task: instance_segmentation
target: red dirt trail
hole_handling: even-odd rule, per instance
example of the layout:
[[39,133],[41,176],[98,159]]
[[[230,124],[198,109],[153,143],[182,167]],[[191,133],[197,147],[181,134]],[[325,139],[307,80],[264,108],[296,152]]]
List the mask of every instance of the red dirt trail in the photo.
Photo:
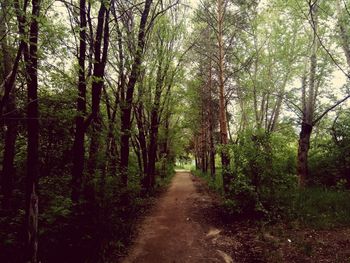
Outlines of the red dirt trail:
[[149,215],[144,220],[141,224],[138,235],[130,250],[129,255],[121,262],[126,263],[166,263],[213,262],[232,262],[232,260],[225,252],[215,249],[211,244],[210,238],[213,233],[207,231],[205,226],[192,220],[191,213],[198,198],[202,198],[202,194],[197,191],[192,180],[192,175],[188,172],[178,171],[172,181],[170,188],[162,195]]

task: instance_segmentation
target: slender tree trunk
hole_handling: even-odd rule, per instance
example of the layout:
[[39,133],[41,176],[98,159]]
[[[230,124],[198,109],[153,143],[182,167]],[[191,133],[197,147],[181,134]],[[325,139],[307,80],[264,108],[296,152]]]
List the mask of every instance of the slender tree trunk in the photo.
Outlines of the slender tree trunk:
[[289,78],[289,72],[285,75],[284,82],[283,81],[282,87],[273,110],[273,113],[270,120],[268,127],[268,131],[270,132],[274,132],[276,129],[278,122],[281,110],[283,100],[285,93],[285,88],[287,84],[287,82]]
[[5,80],[11,72],[12,59],[11,56],[11,50],[9,49],[7,35],[8,34],[6,26],[8,26],[6,20],[7,22],[8,16],[8,11],[9,13],[8,7],[6,1],[1,1],[0,5],[1,9],[0,12],[1,16],[0,23],[0,35],[1,37],[0,41],[0,45],[2,53],[3,63],[3,67],[2,71],[3,79]]
[[201,86],[200,93],[201,104],[200,111],[201,116],[200,125],[200,134],[199,138],[200,146],[199,148],[200,152],[200,164],[201,172],[204,173],[205,171],[205,121],[204,112],[205,104],[204,106],[205,101],[204,96],[204,85]]
[[107,91],[106,92],[105,86],[103,89],[105,97],[105,103],[107,112],[108,120],[108,134],[106,140],[106,154],[105,152],[106,159],[106,163],[107,163],[104,170],[108,170],[112,176],[116,176],[117,166],[117,154],[116,139],[114,133],[115,125],[116,111],[119,102],[118,91],[114,95],[116,96],[114,105],[114,109],[112,109]]
[[170,162],[169,149],[169,143],[170,137],[169,139],[170,129],[170,117],[169,110],[168,108],[165,118],[164,126],[165,134],[165,139],[164,143],[163,152],[165,155],[168,163]]
[[206,84],[202,85],[201,94],[202,101],[201,106],[201,160],[202,166],[201,168],[203,173],[207,173],[207,145],[207,133],[208,125],[207,127],[208,122],[207,118],[208,112],[208,102],[209,102],[207,89]]
[[[96,38],[94,42],[94,63],[93,70],[92,93],[92,103],[90,120],[91,119],[92,130],[89,153],[88,168],[88,176],[85,181],[84,188],[84,194],[87,200],[93,201],[95,197],[94,192],[96,191],[93,187],[92,180],[97,169],[103,174],[105,163],[99,160],[99,156],[101,156],[100,147],[101,143],[102,123],[102,119],[100,109],[101,96],[104,83],[105,66],[107,61],[109,34],[109,12],[106,5],[106,2],[101,2],[100,8],[99,10],[96,34]],[[104,180],[103,176],[100,180]],[[100,184],[104,185],[104,181]]]
[[[16,103],[15,99],[14,83],[11,83],[5,79],[11,74],[12,57],[10,56],[11,52],[9,48],[6,29],[6,25],[5,21],[1,21],[0,29],[0,33],[3,37],[1,41],[1,48],[3,56],[3,74],[5,81],[5,89],[10,91],[8,99],[6,103],[6,116],[4,116],[5,138],[5,145],[3,155],[3,166],[1,180],[2,185],[3,201],[2,205],[5,210],[11,208],[11,201],[13,186],[13,179],[15,176],[14,158],[15,156],[15,146],[17,134],[17,128],[18,124],[16,119],[17,115],[16,110]],[[7,6],[5,2],[2,2],[1,5],[3,18],[5,19],[7,15]]]
[[310,70],[309,77],[308,90],[306,90],[307,83],[306,82],[306,77],[304,76],[302,83],[302,93],[303,113],[303,117],[300,134],[298,152],[297,169],[299,180],[299,187],[305,187],[307,183],[308,177],[308,155],[310,144],[310,139],[314,123],[313,120],[314,116],[315,104],[315,96],[317,96],[316,69],[317,71],[317,53],[318,45],[317,32],[318,26],[317,5],[313,5],[311,8],[314,23],[313,26],[313,34],[312,53],[310,59]]
[[[13,64],[11,62],[12,60],[10,54],[11,53],[8,47],[7,38],[7,34],[5,25],[5,21],[1,21],[2,25],[0,27],[0,33],[3,37],[1,41],[1,46],[3,51],[4,61],[4,94],[0,101],[0,117],[2,117],[4,107],[5,107],[9,100],[15,98],[11,95],[14,93],[13,90],[17,74],[19,65],[23,51],[26,45],[25,40],[21,39],[18,47],[16,56],[13,62]],[[16,0],[12,3],[16,12],[16,16],[18,21],[18,29],[19,35],[24,37],[25,33],[25,13],[27,6],[26,4],[21,11],[18,0]],[[8,5],[7,7],[6,0],[1,3],[2,11],[4,20],[6,18]],[[10,67],[11,63],[13,68],[10,71]],[[9,102],[10,105],[13,102]],[[9,116],[6,117],[10,118]]]
[[145,2],[144,9],[142,13],[140,23],[138,35],[138,41],[135,55],[128,83],[126,92],[125,101],[121,105],[121,125],[120,158],[120,169],[123,186],[127,186],[128,180],[129,149],[129,144],[131,124],[131,116],[133,97],[134,90],[135,86],[140,74],[140,69],[142,62],[142,58],[145,45],[146,29],[147,25],[147,21],[153,0],[146,0]]
[[221,153],[222,172],[224,191],[227,192],[229,191],[229,186],[231,178],[230,173],[230,160],[228,148],[227,149],[228,141],[227,120],[226,111],[224,79],[224,52],[223,35],[224,9],[223,4],[223,0],[218,0],[218,40],[219,62],[219,110],[221,142],[223,146]]
[[162,89],[164,78],[162,75],[162,62],[160,62],[157,72],[157,77],[155,94],[151,112],[150,138],[149,145],[148,159],[147,188],[152,189],[155,185],[155,175],[156,171],[155,167],[157,155],[158,141],[159,116],[160,105],[160,101],[162,93]]
[[38,195],[37,191],[39,175],[39,119],[38,98],[37,94],[38,86],[38,56],[37,52],[38,36],[39,29],[38,24],[39,11],[40,5],[39,0],[32,0],[32,17],[30,25],[29,38],[29,53],[26,60],[26,77],[28,92],[28,97],[27,116],[28,120],[27,125],[28,134],[27,155],[27,176],[26,199],[26,214],[25,218],[26,228],[26,261],[33,263],[37,263],[38,239]]
[[4,122],[5,127],[7,128],[5,134],[5,144],[3,161],[2,178],[3,205],[3,209],[9,209],[11,206],[11,200],[13,188],[13,182],[15,175],[14,156],[15,158],[15,149],[17,134],[18,124],[16,119],[17,115],[15,112],[16,108],[15,101],[15,95],[11,93],[8,103],[6,112],[9,114],[5,117]]
[[347,63],[350,68],[350,49],[349,42],[350,40],[346,29],[344,23],[345,25],[345,23],[342,12],[341,5],[341,1],[339,0],[337,0],[336,3],[338,19],[338,24],[341,41],[342,47],[343,48]]
[[209,88],[209,101],[208,106],[209,134],[209,162],[211,178],[214,179],[215,177],[215,154],[214,135],[214,119],[213,112],[212,107],[213,109],[212,100],[212,64],[210,59],[208,84]]
[[147,183],[147,187],[148,189],[152,189],[154,187],[155,183],[155,175],[156,171],[155,167],[157,155],[158,141],[158,126],[157,121],[154,121],[155,118],[158,118],[157,113],[152,113],[152,118],[151,116],[152,122],[151,127],[150,142],[148,156],[148,170],[147,179],[148,177]]
[[79,51],[79,75],[78,88],[77,111],[75,137],[72,152],[73,157],[72,178],[72,193],[71,198],[73,203],[77,203],[80,198],[82,188],[85,156],[85,125],[84,123],[86,111],[86,87],[85,70],[86,48],[86,29],[87,25],[86,18],[86,0],[80,0],[80,29],[79,34],[80,38]]
[[142,178],[141,183],[144,188],[146,188],[146,183],[148,171],[148,157],[146,134],[145,129],[144,112],[143,95],[144,97],[143,91],[143,87],[139,87],[138,92],[138,99],[139,99],[134,108],[134,113],[136,118],[136,122],[138,130],[138,134],[137,138],[138,140],[141,153],[142,166],[141,168],[142,174]]
[[[148,172],[147,169],[148,162],[147,149],[147,145],[145,131],[143,117],[144,119],[144,113],[143,104],[141,100],[140,101],[137,107],[135,107],[135,114],[137,123],[138,131],[138,139],[140,147],[141,153],[142,165],[143,181],[142,183],[145,188],[146,186],[145,178]],[[139,97],[142,98],[142,94],[139,94]]]

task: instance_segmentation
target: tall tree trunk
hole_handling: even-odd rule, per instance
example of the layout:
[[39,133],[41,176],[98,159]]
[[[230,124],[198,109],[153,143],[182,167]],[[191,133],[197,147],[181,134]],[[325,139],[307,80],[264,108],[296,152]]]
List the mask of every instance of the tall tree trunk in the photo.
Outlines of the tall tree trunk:
[[230,160],[228,148],[227,149],[228,141],[227,120],[226,111],[224,79],[224,52],[223,35],[223,31],[224,13],[223,0],[218,0],[218,7],[217,5],[218,13],[218,31],[217,29],[219,60],[219,111],[220,125],[221,143],[223,146],[221,153],[222,172],[224,191],[229,192],[229,186],[231,178],[230,173]]
[[[3,56],[3,75],[5,82],[5,89],[10,91],[8,99],[6,103],[6,116],[4,116],[5,138],[5,145],[3,155],[3,164],[1,180],[2,185],[3,201],[2,205],[4,209],[9,209],[11,206],[11,201],[13,186],[13,179],[15,175],[14,159],[15,155],[15,146],[17,134],[17,126],[18,126],[16,118],[17,117],[16,110],[15,94],[14,87],[14,83],[11,83],[5,79],[11,74],[12,59],[11,56],[11,50],[9,49],[6,28],[6,21],[2,21],[1,20],[0,29],[0,33],[3,37],[1,41],[1,48]],[[4,20],[7,18],[8,7],[5,1],[1,3],[2,12],[2,16]]]
[[[99,9],[96,36],[94,44],[94,63],[92,87],[92,110],[90,118],[91,119],[92,129],[88,165],[88,177],[85,183],[84,188],[85,195],[88,200],[92,201],[94,197],[94,190],[92,184],[92,180],[97,167],[103,175],[104,163],[98,161],[100,153],[99,148],[100,148],[100,144],[102,128],[102,119],[100,111],[100,104],[102,91],[104,83],[105,66],[107,61],[109,34],[109,12],[107,8],[106,3],[102,1]],[[103,39],[103,45],[101,44]]]
[[148,158],[147,181],[146,179],[148,189],[152,189],[155,184],[155,175],[156,171],[155,167],[157,155],[158,141],[159,118],[160,102],[161,97],[162,93],[162,89],[164,78],[162,67],[162,61],[160,61],[157,72],[157,78],[154,99],[151,112],[150,136]]
[[167,112],[166,112],[164,124],[165,138],[163,149],[163,152],[162,152],[165,156],[167,160],[167,165],[171,160],[170,161],[169,150],[169,143],[170,137],[169,139],[170,131],[170,118],[169,109],[167,109]]
[[114,109],[112,109],[112,106],[110,102],[109,96],[106,90],[105,85],[103,88],[105,98],[105,102],[108,119],[108,134],[106,140],[106,150],[105,154],[107,162],[107,163],[104,170],[108,170],[111,175],[115,177],[117,170],[117,155],[116,138],[114,132],[115,126],[116,110],[118,106],[119,102],[118,90],[114,95],[115,95]]
[[155,183],[155,175],[156,171],[155,166],[157,156],[158,140],[158,125],[157,121],[154,121],[155,118],[158,118],[157,113],[153,112],[151,118],[152,122],[150,132],[150,142],[148,156],[148,164],[146,186],[147,184],[147,189],[151,189],[154,187]]
[[300,135],[299,140],[298,152],[297,165],[297,169],[300,187],[305,187],[307,183],[308,175],[308,155],[310,143],[310,139],[314,123],[313,118],[314,118],[315,104],[315,98],[317,95],[316,71],[317,69],[317,58],[318,40],[317,35],[318,25],[317,4],[311,6],[311,15],[313,18],[313,34],[312,53],[310,59],[310,70],[309,77],[308,90],[306,90],[307,83],[306,82],[306,76],[303,77],[302,84],[302,94],[303,112],[303,116]]
[[[135,109],[135,114],[137,123],[138,131],[138,139],[141,151],[142,166],[143,180],[144,181],[145,181],[145,176],[148,172],[147,171],[148,160],[147,151],[147,145],[145,132],[144,123],[143,118],[144,120],[144,113],[143,104],[141,100],[140,101]],[[139,97],[142,98],[141,91],[140,89]],[[146,186],[146,181],[141,183],[145,186]]]
[[15,99],[15,95],[11,93],[6,109],[7,115],[4,119],[4,124],[6,128],[5,137],[5,144],[3,156],[2,182],[3,202],[3,208],[8,210],[11,206],[11,200],[13,188],[13,182],[15,175],[14,156],[15,158],[15,149],[17,134],[18,125],[17,120],[17,115],[15,112],[16,108]]
[[[131,144],[132,142],[133,149],[137,158],[138,165],[139,169],[141,175],[143,175],[143,167],[141,154],[141,150],[140,146],[136,140],[136,137],[134,140],[134,137],[129,138],[131,139]],[[141,179],[141,184],[142,182],[142,180],[143,176]]]
[[38,195],[37,190],[39,174],[39,119],[38,98],[37,94],[38,86],[38,56],[37,52],[38,42],[38,34],[39,30],[38,23],[40,11],[40,5],[39,0],[32,0],[32,15],[29,34],[29,54],[25,56],[26,68],[26,77],[28,92],[28,97],[27,116],[28,120],[27,125],[28,134],[27,155],[27,176],[26,199],[26,214],[25,218],[26,228],[26,261],[33,263],[37,263],[38,239]]
[[203,173],[207,173],[207,105],[208,100],[207,97],[207,93],[206,86],[204,83],[201,88],[201,124],[200,141],[201,149],[200,147],[201,155],[201,169]]
[[[27,7],[27,2],[24,3],[23,9],[20,8],[19,1],[15,0],[13,4],[18,22],[18,31],[19,35],[23,37],[20,41],[18,47],[16,56],[13,62],[13,65],[11,62],[10,51],[8,48],[7,38],[7,34],[4,20],[2,20],[1,31],[4,31],[0,34],[3,36],[1,43],[4,59],[4,94],[0,101],[0,116],[2,118],[3,110],[8,101],[12,99],[12,95],[15,82],[18,70],[19,65],[23,51],[26,46],[26,43],[24,38],[25,34],[25,14]],[[6,0],[1,3],[2,13],[5,20],[6,18],[7,11],[8,6],[7,6]],[[12,69],[10,71],[10,66],[12,64]]]
[[147,25],[147,21],[153,0],[146,0],[145,3],[143,12],[142,12],[138,34],[136,52],[129,79],[126,92],[125,101],[121,105],[121,129],[120,162],[120,169],[122,182],[124,186],[127,186],[128,178],[129,149],[129,144],[131,124],[131,114],[133,99],[133,95],[135,86],[140,74],[140,69],[142,62],[142,58],[145,45],[146,29]]
[[72,193],[71,198],[74,204],[78,202],[81,194],[83,175],[84,170],[85,150],[85,125],[84,123],[86,111],[86,87],[85,70],[86,48],[86,29],[87,25],[86,16],[86,0],[80,0],[80,29],[79,34],[80,38],[79,51],[79,75],[78,88],[77,111],[75,137],[72,152],[73,157],[72,178]]
[[[100,110],[100,105],[102,90],[104,83],[104,75],[105,63],[104,59],[107,59],[107,53],[101,57],[102,45],[102,38],[103,40],[103,46],[104,44],[103,53],[107,52],[108,44],[108,29],[107,10],[104,2],[101,2],[100,9],[98,13],[98,19],[97,23],[96,38],[94,42],[94,60],[91,101],[91,114],[89,117],[91,121],[92,129],[91,139],[88,168],[89,168],[89,174],[92,175],[96,167],[96,163],[97,159],[99,143],[99,138],[101,130],[102,120]],[[104,20],[106,15],[106,21]]]
[[304,187],[306,186],[308,175],[308,155],[310,143],[310,139],[312,131],[313,126],[304,122],[303,122],[299,138],[298,155],[297,170],[299,177],[299,186]]
[[216,178],[215,177],[215,155],[214,134],[214,118],[213,114],[212,95],[212,65],[211,60],[210,58],[209,69],[208,85],[209,91],[208,114],[209,128],[208,133],[209,131],[209,158],[210,174],[212,179]]

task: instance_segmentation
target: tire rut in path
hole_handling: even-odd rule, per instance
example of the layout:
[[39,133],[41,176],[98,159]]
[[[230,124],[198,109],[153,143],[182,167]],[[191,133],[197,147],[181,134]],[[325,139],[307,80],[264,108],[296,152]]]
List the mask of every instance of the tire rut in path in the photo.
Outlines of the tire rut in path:
[[140,230],[130,251],[128,256],[121,262],[126,263],[165,263],[220,262],[225,262],[215,248],[211,246],[211,241],[207,239],[205,227],[190,219],[191,210],[195,209],[195,202],[202,196],[197,191],[191,179],[191,174],[188,172],[177,172],[172,181],[170,188],[161,196],[156,205],[148,216],[144,220],[141,224]]

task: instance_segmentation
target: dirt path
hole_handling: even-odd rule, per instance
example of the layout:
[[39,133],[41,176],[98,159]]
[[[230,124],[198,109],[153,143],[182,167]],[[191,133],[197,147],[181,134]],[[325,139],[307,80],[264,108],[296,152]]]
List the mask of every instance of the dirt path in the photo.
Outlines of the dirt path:
[[131,262],[140,263],[163,263],[210,262],[232,262],[232,260],[225,252],[215,249],[212,245],[211,240],[217,233],[213,230],[193,220],[191,216],[198,200],[207,198],[204,194],[197,191],[194,185],[192,175],[188,172],[180,172],[176,173],[169,188],[158,201],[150,215],[146,217],[142,224],[137,238],[129,253],[128,257],[121,262],[127,263]]

